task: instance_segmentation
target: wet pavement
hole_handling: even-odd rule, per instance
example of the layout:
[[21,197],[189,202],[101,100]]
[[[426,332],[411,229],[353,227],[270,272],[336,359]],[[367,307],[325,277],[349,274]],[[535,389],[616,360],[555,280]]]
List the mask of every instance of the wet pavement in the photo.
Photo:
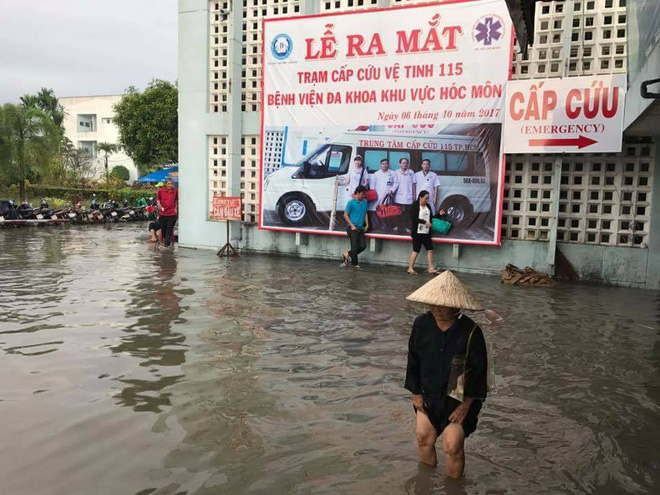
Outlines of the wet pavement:
[[229,261],[217,259],[214,252],[179,249],[163,250],[147,244],[143,225],[112,226],[0,230],[0,493],[5,495],[76,494],[373,494],[434,493],[467,494],[657,493],[660,488],[660,292],[601,287],[521,288],[502,286],[498,278],[461,275],[488,307],[500,314],[476,314],[495,353],[496,394],[488,398],[476,432],[466,441],[467,475],[459,481],[445,481],[441,466],[434,472],[418,468],[410,396],[403,388],[407,340],[413,318],[423,310],[403,298],[426,279],[423,274],[412,278],[399,268],[366,266],[363,273],[340,269],[336,263],[252,255]]

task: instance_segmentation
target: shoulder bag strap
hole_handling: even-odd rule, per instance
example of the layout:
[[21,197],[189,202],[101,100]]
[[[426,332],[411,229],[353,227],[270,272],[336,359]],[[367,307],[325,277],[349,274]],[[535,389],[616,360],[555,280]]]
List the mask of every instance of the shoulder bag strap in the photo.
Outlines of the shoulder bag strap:
[[[365,166],[363,164],[363,166],[360,177],[358,186],[361,186],[365,170]],[[367,184],[367,189],[369,189],[368,185],[368,181]]]
[[475,331],[479,327],[478,323],[475,323],[469,335],[466,348],[466,364],[469,357],[469,353],[471,345],[472,338]]

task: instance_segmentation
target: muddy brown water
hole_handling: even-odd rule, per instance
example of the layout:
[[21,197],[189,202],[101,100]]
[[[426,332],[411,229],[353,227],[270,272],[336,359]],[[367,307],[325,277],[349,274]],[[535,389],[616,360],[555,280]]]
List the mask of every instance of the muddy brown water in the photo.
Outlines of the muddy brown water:
[[147,244],[143,226],[128,226],[0,230],[0,493],[6,495],[99,494],[366,494],[439,493],[475,494],[656,493],[660,490],[660,292],[601,287],[514,288],[502,286],[496,277],[461,275],[488,307],[503,316],[476,314],[495,353],[496,394],[487,399],[476,433],[466,441],[467,468],[463,480],[448,482],[441,472],[418,468],[413,432],[413,418],[409,395],[402,387],[410,322],[423,309],[403,299],[426,278],[408,276],[399,268],[367,266],[362,274],[340,269],[339,264],[251,254],[229,262],[219,260],[213,252],[180,249],[160,251]]

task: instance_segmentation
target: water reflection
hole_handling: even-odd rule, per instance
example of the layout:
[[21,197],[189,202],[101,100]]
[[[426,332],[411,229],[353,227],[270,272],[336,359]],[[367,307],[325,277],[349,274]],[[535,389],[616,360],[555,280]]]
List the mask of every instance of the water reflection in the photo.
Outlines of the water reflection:
[[[117,377],[115,380],[122,384],[121,390],[115,397],[121,405],[130,407],[137,411],[159,412],[171,405],[170,394],[163,390],[177,383],[183,376],[179,368],[185,361],[185,336],[173,330],[173,325],[186,323],[180,318],[182,311],[180,304],[182,296],[177,293],[178,283],[175,279],[177,268],[177,261],[172,252],[166,251],[155,255],[151,269],[147,273],[138,275],[138,280],[128,291],[130,301],[126,309],[127,321],[135,321],[126,328],[119,344],[110,348],[112,352],[119,355],[128,354],[140,360],[139,366],[148,370],[137,370],[128,376]],[[171,371],[167,372],[169,367],[176,367]]]
[[[446,481],[442,471],[417,466],[411,396],[402,388],[407,342],[413,318],[423,310],[403,298],[427,278],[407,276],[403,270],[368,266],[364,273],[338,269],[337,263],[249,255],[227,262],[208,252],[185,250],[165,251],[146,243],[147,233],[132,226],[110,228],[0,232],[2,289],[0,293],[0,375],[0,421],[13,426],[2,431],[0,467],[1,493],[36,495],[58,493],[214,494],[219,493],[423,494],[428,493],[650,493],[660,482],[656,453],[660,447],[660,425],[656,419],[660,403],[660,296],[656,293],[597,287],[522,288],[502,286],[497,279],[463,275],[487,306],[502,314],[475,314],[495,348],[496,393],[486,401],[477,431],[466,442],[466,478]],[[127,463],[126,452],[139,452]]]

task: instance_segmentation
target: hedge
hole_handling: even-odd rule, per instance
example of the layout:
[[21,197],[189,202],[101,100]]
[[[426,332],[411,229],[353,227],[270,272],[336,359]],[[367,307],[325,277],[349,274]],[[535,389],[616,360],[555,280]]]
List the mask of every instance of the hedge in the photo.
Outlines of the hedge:
[[[97,201],[101,202],[114,199],[120,202],[125,199],[132,204],[136,203],[140,198],[144,197],[148,198],[156,195],[157,188],[135,189],[130,188],[116,189],[90,189],[29,185],[27,189],[27,194],[32,197],[60,198],[73,203],[79,199],[86,200],[91,200],[92,196],[96,193]],[[0,190],[0,199],[18,199],[17,188],[13,187],[4,190]]]

